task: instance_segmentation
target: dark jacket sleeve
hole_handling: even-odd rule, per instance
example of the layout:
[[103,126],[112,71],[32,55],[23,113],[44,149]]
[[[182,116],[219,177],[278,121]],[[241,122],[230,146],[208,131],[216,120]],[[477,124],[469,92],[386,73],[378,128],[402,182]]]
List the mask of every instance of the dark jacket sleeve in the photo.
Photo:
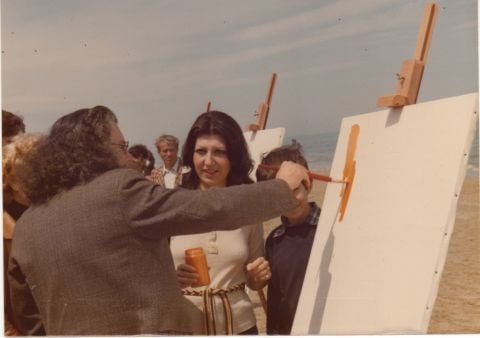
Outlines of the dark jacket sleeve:
[[166,189],[154,184],[131,170],[125,170],[118,184],[122,209],[132,228],[143,236],[152,238],[205,232],[215,230],[231,230],[247,224],[259,223],[278,216],[294,208],[297,203],[288,185],[282,180],[277,179],[253,184],[240,185],[224,188],[213,188],[205,190]]
[[12,319],[15,326],[23,335],[33,336],[46,334],[42,324],[39,312],[27,281],[16,261],[11,255],[8,266],[8,276],[10,292],[10,301],[15,305],[13,308]]

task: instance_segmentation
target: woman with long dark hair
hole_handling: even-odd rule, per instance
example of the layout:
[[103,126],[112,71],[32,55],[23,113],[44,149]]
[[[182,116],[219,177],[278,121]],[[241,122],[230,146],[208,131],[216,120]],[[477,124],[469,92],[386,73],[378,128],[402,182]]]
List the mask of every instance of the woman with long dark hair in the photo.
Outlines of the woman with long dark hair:
[[[225,231],[212,231],[199,234],[178,236],[172,237],[170,245],[177,269],[177,274],[185,296],[204,312],[203,317],[195,320],[195,334],[258,334],[252,303],[245,291],[245,286],[257,290],[265,286],[271,276],[269,264],[264,258],[263,224],[251,224],[235,230]],[[185,165],[190,167],[191,171],[185,177],[182,185],[187,188],[204,190],[253,183],[249,175],[253,166],[241,128],[233,118],[221,111],[210,111],[200,115],[191,128],[184,144],[182,157]],[[199,287],[191,287],[197,281],[197,272],[194,267],[184,263],[184,251],[196,247],[202,247],[209,265],[210,285]]]

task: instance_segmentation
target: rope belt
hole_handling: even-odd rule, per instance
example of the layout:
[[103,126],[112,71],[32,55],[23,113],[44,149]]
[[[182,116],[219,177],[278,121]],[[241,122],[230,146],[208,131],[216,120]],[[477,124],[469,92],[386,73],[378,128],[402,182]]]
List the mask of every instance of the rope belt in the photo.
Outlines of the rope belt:
[[233,335],[233,318],[231,306],[228,297],[228,293],[239,290],[245,290],[245,282],[226,289],[222,289],[210,288],[203,290],[182,289],[183,295],[196,296],[203,296],[204,322],[205,333],[208,335],[216,335],[215,310],[213,296],[219,296],[222,301],[225,317],[225,328],[227,335]]

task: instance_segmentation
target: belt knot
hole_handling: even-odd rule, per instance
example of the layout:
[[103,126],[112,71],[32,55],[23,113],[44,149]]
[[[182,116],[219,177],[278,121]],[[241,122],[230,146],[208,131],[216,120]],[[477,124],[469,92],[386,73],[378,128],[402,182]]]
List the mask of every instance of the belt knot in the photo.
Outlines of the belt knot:
[[227,335],[233,335],[233,315],[230,303],[228,297],[228,293],[245,289],[245,282],[226,289],[218,288],[209,288],[202,290],[182,289],[182,295],[199,296],[203,297],[204,323],[205,334],[210,335],[216,335],[215,310],[213,296],[218,296],[221,298],[225,315],[225,328]]

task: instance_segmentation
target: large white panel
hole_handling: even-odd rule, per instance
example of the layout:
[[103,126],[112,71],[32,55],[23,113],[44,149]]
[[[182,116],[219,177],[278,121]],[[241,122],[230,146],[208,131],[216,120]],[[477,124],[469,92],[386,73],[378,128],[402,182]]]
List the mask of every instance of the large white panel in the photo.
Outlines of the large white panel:
[[350,128],[355,124],[361,126],[356,151],[356,174],[343,222],[338,221],[341,184],[328,184],[321,214],[292,331],[295,334],[371,334],[394,333],[426,333],[437,292],[453,228],[458,198],[466,172],[468,156],[478,120],[476,93],[408,106],[401,108],[354,116],[343,119],[331,171],[332,177],[342,177]]
[[261,161],[261,156],[269,151],[282,145],[285,132],[285,128],[276,128],[274,129],[269,129],[261,130],[254,132],[250,131],[244,132],[244,136],[247,142],[252,160],[254,161],[254,168],[251,174],[252,179],[256,180],[255,176],[255,172],[258,165]]

